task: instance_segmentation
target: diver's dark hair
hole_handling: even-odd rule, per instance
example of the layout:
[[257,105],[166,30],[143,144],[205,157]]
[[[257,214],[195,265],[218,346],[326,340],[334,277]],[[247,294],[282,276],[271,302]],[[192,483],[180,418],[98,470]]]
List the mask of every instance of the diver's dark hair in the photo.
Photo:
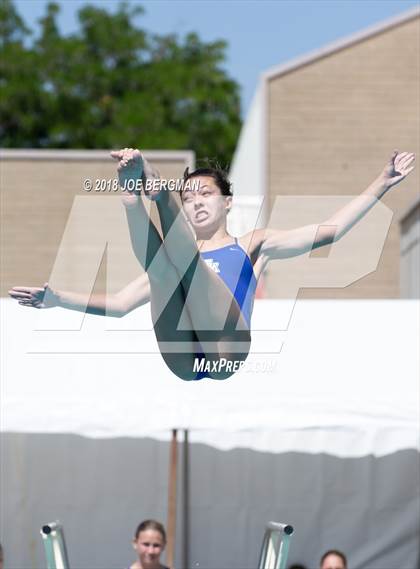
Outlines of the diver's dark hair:
[[157,531],[160,533],[163,539],[164,543],[166,543],[166,533],[164,527],[161,523],[157,521],[152,519],[148,519],[141,522],[138,526],[135,532],[135,539],[137,540],[141,532],[149,529]]
[[347,568],[347,559],[345,555],[340,551],[335,549],[331,549],[331,550],[326,551],[321,558],[320,563],[321,567],[326,558],[330,555],[334,555],[341,558],[345,568]]
[[199,176],[207,176],[213,179],[220,190],[222,195],[227,196],[232,196],[232,185],[227,176],[227,174],[222,168],[218,167],[202,167],[190,172],[188,166],[184,172],[183,179],[185,184],[190,179]]

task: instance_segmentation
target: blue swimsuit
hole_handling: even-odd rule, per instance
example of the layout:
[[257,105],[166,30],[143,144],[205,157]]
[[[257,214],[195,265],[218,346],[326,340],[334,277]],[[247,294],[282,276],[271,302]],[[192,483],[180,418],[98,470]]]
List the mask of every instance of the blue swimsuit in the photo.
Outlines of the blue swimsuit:
[[[257,283],[250,258],[235,238],[235,242],[229,245],[216,249],[199,253],[201,257],[210,268],[221,278],[232,293],[237,302],[248,327],[250,327],[250,323],[255,293]],[[198,371],[196,381],[205,377],[209,377],[207,373]],[[202,352],[195,355],[200,361],[206,357]]]

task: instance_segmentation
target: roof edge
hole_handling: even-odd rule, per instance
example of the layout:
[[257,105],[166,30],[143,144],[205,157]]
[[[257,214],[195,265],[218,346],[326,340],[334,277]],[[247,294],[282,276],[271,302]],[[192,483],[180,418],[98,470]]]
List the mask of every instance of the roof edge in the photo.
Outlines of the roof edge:
[[[0,160],[46,160],[69,161],[110,161],[110,151],[106,150],[91,150],[85,149],[81,150],[71,149],[8,149],[2,148],[0,151]],[[144,150],[143,152],[146,158],[150,160],[171,160],[186,162],[190,167],[194,167],[195,159],[195,153],[191,150]]]
[[330,43],[321,48],[309,52],[301,56],[299,56],[286,63],[275,66],[262,73],[262,77],[266,82],[278,76],[282,75],[327,56],[367,39],[384,32],[403,23],[407,22],[420,16],[420,5],[415,7],[397,15],[370,26],[360,31]]

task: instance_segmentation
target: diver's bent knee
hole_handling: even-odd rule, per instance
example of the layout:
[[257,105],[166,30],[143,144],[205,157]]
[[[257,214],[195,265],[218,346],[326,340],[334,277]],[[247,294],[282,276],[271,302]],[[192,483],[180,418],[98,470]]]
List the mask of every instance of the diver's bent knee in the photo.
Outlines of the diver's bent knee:
[[214,380],[225,380],[231,377],[236,372],[230,372],[224,371],[226,372],[221,372],[209,373],[210,377]]
[[184,381],[191,381],[196,379],[197,375],[196,373],[192,372],[184,372],[186,371],[180,372],[174,371],[174,372],[176,376]]
[[249,353],[234,353],[236,354],[220,355],[220,356],[217,362],[211,370],[209,374],[212,379],[219,380],[224,380],[229,378],[242,370],[245,364],[245,361]]
[[164,360],[168,368],[179,378],[185,381],[189,381],[197,379],[196,378],[197,373],[193,370],[193,366],[189,366],[187,362],[180,361],[181,358],[176,356],[174,358],[174,354],[166,355],[168,354],[162,354]]

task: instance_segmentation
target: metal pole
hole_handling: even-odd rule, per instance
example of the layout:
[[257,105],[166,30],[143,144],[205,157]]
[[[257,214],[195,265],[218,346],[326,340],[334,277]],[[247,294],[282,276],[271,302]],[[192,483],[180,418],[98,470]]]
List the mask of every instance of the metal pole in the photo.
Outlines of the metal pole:
[[168,510],[167,533],[166,562],[170,568],[174,567],[175,536],[176,524],[176,507],[177,497],[176,493],[177,487],[177,429],[172,429],[172,437],[170,451],[169,478],[168,491]]
[[189,434],[188,430],[184,430],[183,455],[183,528],[182,569],[188,569],[189,565],[189,499]]

